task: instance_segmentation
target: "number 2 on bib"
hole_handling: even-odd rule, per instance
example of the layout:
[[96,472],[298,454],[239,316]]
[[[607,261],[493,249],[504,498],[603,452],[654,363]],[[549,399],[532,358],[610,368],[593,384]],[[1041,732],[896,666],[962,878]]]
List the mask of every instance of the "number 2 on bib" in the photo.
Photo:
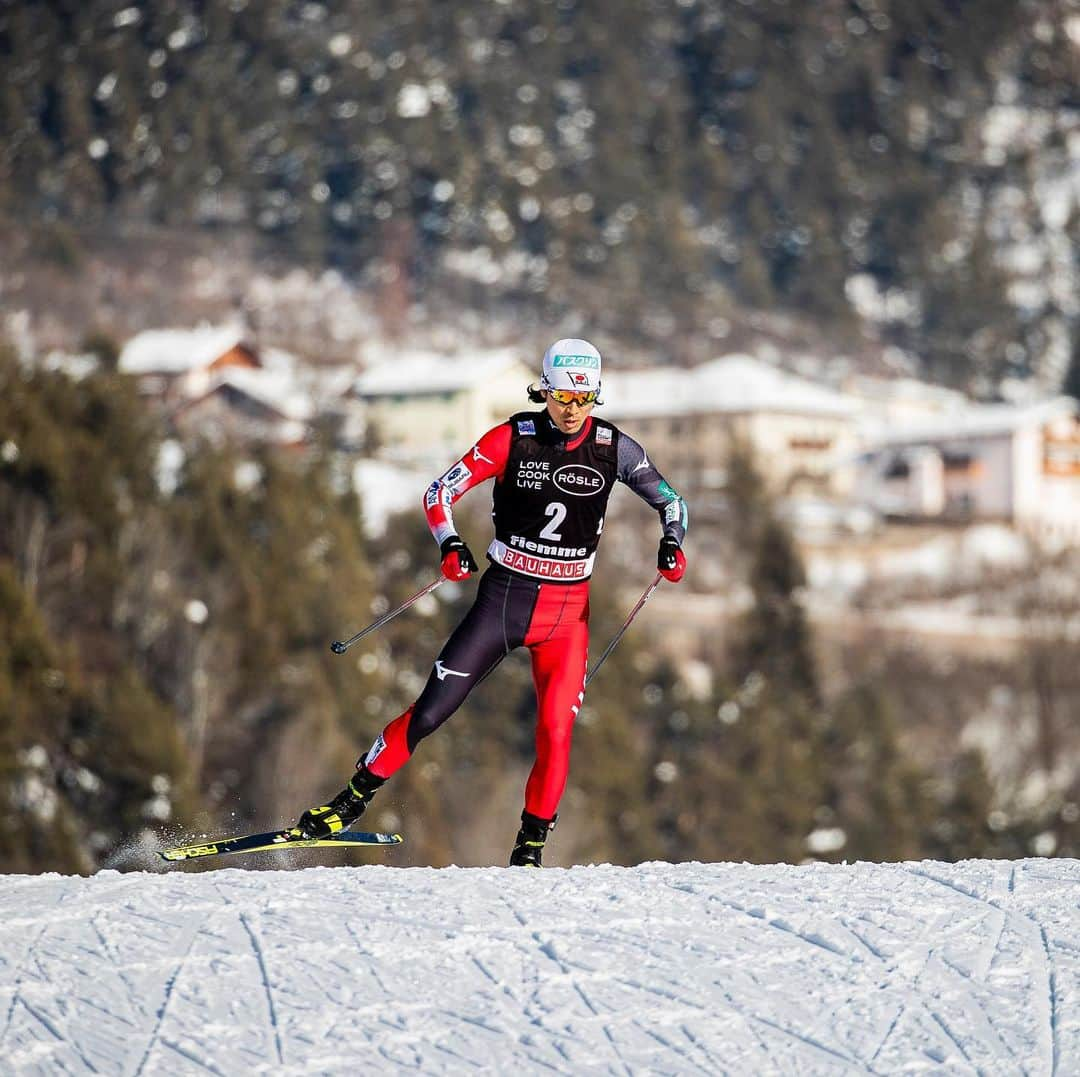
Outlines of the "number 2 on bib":
[[562,542],[562,535],[557,529],[561,526],[567,515],[567,509],[565,505],[559,502],[550,502],[544,510],[545,515],[551,517],[550,521],[540,532],[540,537],[557,542]]

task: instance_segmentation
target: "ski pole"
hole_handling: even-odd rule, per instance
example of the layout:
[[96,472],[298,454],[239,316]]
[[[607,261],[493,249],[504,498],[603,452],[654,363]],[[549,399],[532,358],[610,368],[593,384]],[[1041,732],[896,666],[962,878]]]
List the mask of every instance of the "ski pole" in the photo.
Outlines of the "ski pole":
[[403,612],[446,581],[446,577],[441,576],[414,594],[398,607],[381,616],[374,622],[346,641],[334,641],[331,645],[331,650],[336,654],[343,654],[350,647],[364,637],[382,626]]
[[636,616],[655,591],[662,579],[662,574],[658,572],[651,583],[641,596],[621,627],[610,642],[593,667],[587,674],[584,682],[586,687],[618,643]]

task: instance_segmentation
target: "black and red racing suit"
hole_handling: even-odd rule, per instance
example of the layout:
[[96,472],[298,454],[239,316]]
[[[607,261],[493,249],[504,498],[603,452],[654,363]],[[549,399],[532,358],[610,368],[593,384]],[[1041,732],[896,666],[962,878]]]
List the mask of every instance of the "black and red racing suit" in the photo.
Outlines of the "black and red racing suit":
[[612,424],[589,415],[580,432],[568,438],[544,411],[520,413],[486,433],[468,453],[427,489],[424,502],[427,519],[437,544],[456,534],[451,507],[467,490],[494,477],[493,514],[495,536],[486,554],[491,565],[481,579],[476,601],[442,648],[422,693],[408,709],[385,727],[363,761],[376,776],[389,777],[409,759],[421,739],[433,732],[455,712],[473,687],[513,649],[524,645],[530,651],[537,698],[536,759],[526,787],[525,810],[542,819],[553,819],[566,784],[573,723],[583,701],[588,648],[589,582],[610,494],[616,481],[624,483],[659,512],[664,533],[682,545],[688,516],[683,499],[668,485],[637,442]]

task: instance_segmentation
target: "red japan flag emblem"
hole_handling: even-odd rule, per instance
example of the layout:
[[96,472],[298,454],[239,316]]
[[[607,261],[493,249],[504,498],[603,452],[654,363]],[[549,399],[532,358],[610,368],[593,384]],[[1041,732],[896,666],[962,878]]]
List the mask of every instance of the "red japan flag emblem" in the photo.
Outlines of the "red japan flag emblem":
[[588,385],[588,376],[584,374],[572,372],[570,375],[575,385]]

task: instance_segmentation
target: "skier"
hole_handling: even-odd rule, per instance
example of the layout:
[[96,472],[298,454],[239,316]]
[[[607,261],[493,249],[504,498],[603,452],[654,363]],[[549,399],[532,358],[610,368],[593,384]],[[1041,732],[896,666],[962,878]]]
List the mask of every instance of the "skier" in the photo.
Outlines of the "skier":
[[530,401],[545,404],[544,410],[521,412],[485,433],[465,455],[427,489],[424,502],[427,521],[441,552],[443,576],[461,582],[479,570],[475,558],[455,528],[451,506],[468,490],[493,477],[494,538],[486,552],[490,565],[481,579],[475,603],[446,642],[419,698],[379,734],[346,787],[327,804],[305,810],[295,826],[306,838],[324,837],[346,828],[363,813],[377,789],[410,758],[419,743],[456,712],[472,688],[515,647],[529,647],[538,702],[535,761],[525,789],[525,807],[509,864],[538,867],[566,783],[573,722],[583,701],[587,659],[590,578],[613,483],[621,481],[659,512],[662,528],[657,561],[659,571],[672,583],[681,580],[687,563],[681,548],[687,524],[686,504],[660,474],[640,444],[612,424],[591,415],[600,398],[601,355],[593,345],[581,339],[559,339],[544,353],[540,385],[528,387]]

